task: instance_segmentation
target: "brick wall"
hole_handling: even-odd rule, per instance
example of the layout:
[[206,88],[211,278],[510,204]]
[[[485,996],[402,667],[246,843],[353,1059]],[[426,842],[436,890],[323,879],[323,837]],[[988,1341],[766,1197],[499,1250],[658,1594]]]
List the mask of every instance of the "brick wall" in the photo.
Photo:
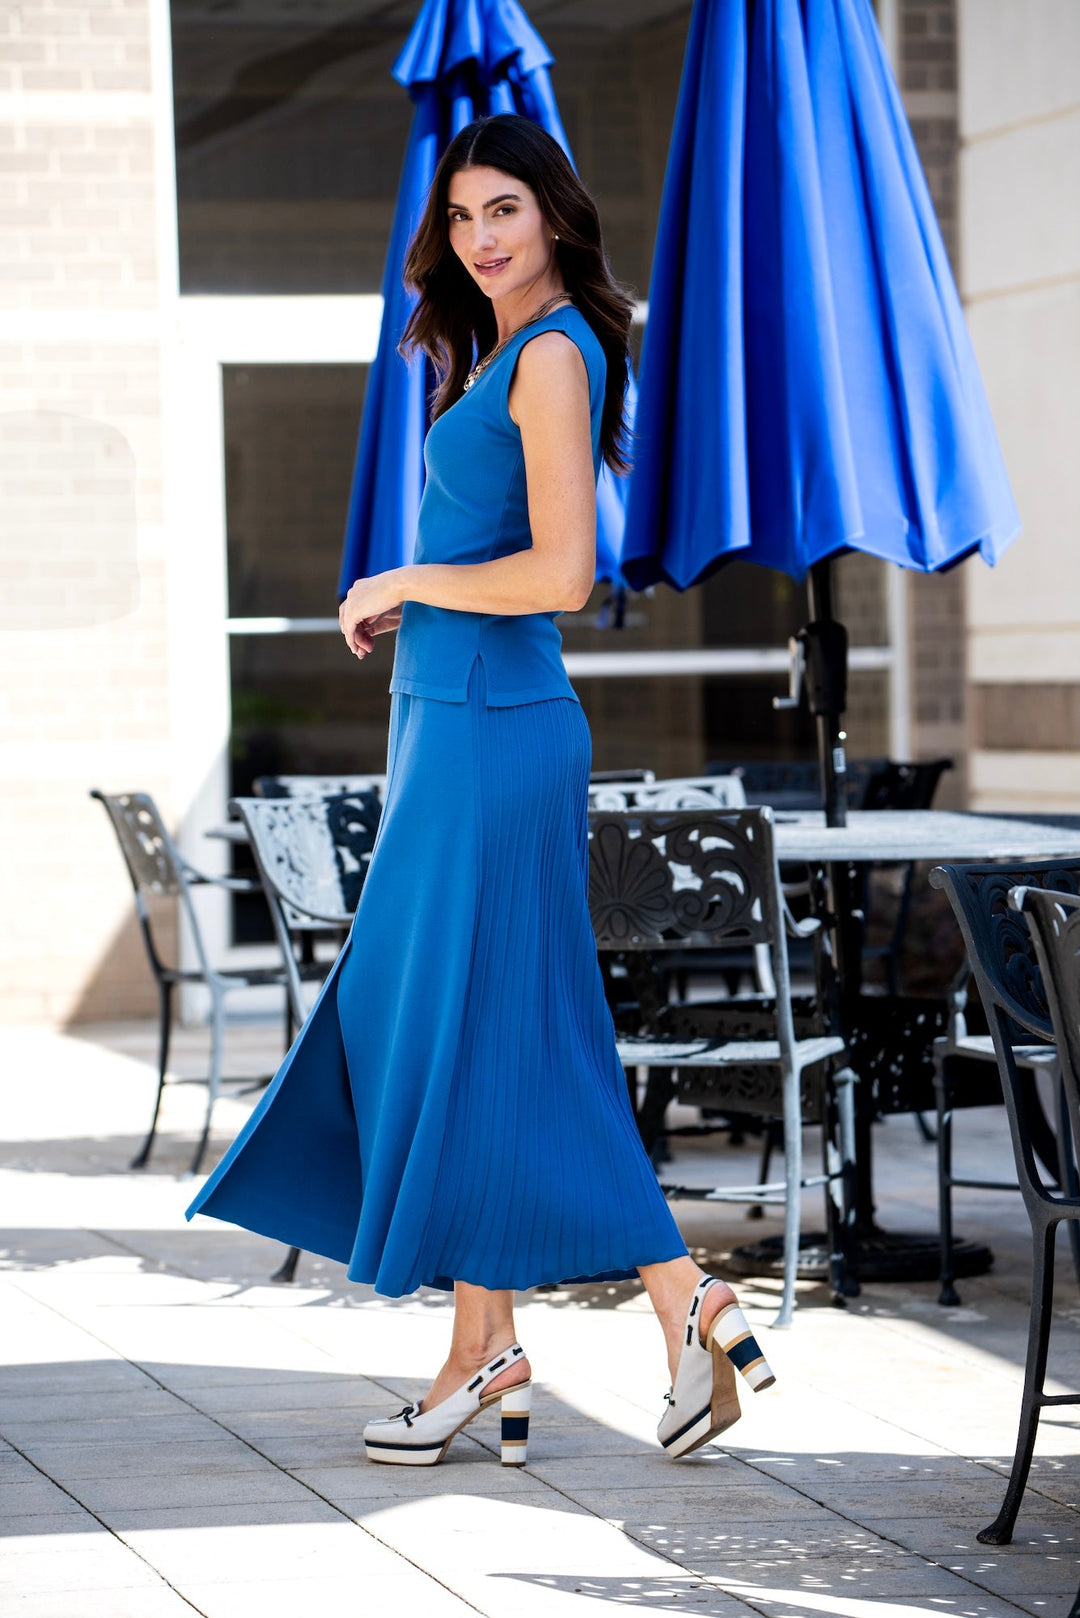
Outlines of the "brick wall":
[[[0,1018],[53,1020],[145,1013],[155,1003],[132,918],[131,890],[102,810],[87,797],[90,786],[148,788],[171,810],[162,484],[162,367],[149,0],[10,0],[0,11],[0,102],[11,98],[0,122],[0,198],[5,224],[0,272],[0,648],[0,772],[0,838],[6,918],[0,962]],[[160,917],[167,948],[176,929],[171,905]]]
[[960,0],[961,204],[965,306],[1024,531],[995,568],[966,569],[971,787],[973,807],[1075,813],[1080,799],[1080,486],[1080,244],[1076,207],[1080,120],[1077,89],[1080,54],[1080,13],[1073,0],[1049,0],[1027,8],[1005,0]]
[[0,61],[0,90],[45,91],[147,91],[150,87],[149,15],[146,0],[9,0],[0,19],[0,37],[4,41]]
[[133,120],[131,126],[82,127],[73,123],[37,123],[0,129],[0,195],[4,197],[5,255],[2,277],[7,296],[27,308],[150,308],[156,298],[151,125]]
[[[940,806],[959,807],[966,801],[965,748],[965,582],[962,568],[943,575],[908,574],[906,582],[910,638],[909,646],[912,753],[914,757],[953,756],[957,766],[942,782],[937,801]],[[899,59],[897,75],[914,138],[954,273],[959,278],[957,49],[955,0],[899,0]]]

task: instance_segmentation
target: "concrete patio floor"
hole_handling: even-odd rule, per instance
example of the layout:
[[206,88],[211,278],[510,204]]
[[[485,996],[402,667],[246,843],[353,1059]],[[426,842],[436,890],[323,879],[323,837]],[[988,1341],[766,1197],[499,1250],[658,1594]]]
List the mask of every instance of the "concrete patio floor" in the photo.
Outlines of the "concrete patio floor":
[[[744,1419],[719,1442],[675,1464],[654,1441],[666,1380],[660,1334],[636,1283],[571,1288],[522,1296],[518,1325],[538,1377],[528,1467],[502,1470],[494,1412],[458,1435],[444,1464],[425,1470],[379,1468],[364,1460],[359,1432],[367,1416],[419,1396],[446,1351],[451,1312],[441,1293],[388,1301],[347,1282],[339,1265],[305,1256],[294,1286],[269,1284],[282,1249],[231,1227],[182,1219],[194,1182],[182,1177],[196,1135],[204,1091],[181,1083],[167,1093],[161,1139],[148,1172],[127,1170],[151,1105],[154,1028],[145,1023],[58,1034],[19,1029],[0,1034],[4,1132],[0,1177],[0,1614],[34,1618],[278,1618],[279,1614],[581,1618],[604,1609],[778,1618],[998,1618],[1017,1613],[1065,1616],[1080,1579],[1078,1413],[1066,1407],[1046,1413],[1014,1544],[992,1551],[974,1540],[1000,1506],[1015,1437],[1026,1335],[1029,1239],[1018,1198],[960,1192],[959,1230],[993,1245],[995,1271],[962,1286],[963,1308],[941,1311],[933,1284],[870,1286],[844,1312],[831,1307],[824,1289],[805,1285],[792,1331],[768,1331],[777,1291],[770,1280],[738,1284],[780,1377],[773,1391],[743,1398]],[[934,1228],[934,1155],[907,1118],[876,1129],[878,1217],[888,1228]],[[676,1210],[696,1257],[720,1271],[730,1248],[776,1226],[746,1223],[745,1210],[684,1204]],[[960,1160],[991,1176],[1012,1170],[1002,1117],[985,1110],[961,1118]],[[1075,1385],[1080,1299],[1066,1263],[1061,1266],[1051,1361],[1061,1391]],[[680,1146],[680,1175],[697,1182],[743,1176],[752,1151],[713,1140]],[[229,1072],[267,1073],[278,1059],[280,1030],[251,1024],[230,1033]],[[251,1094],[219,1103],[212,1162],[254,1103]],[[177,1074],[204,1072],[206,1034],[182,1029],[176,1044]]]

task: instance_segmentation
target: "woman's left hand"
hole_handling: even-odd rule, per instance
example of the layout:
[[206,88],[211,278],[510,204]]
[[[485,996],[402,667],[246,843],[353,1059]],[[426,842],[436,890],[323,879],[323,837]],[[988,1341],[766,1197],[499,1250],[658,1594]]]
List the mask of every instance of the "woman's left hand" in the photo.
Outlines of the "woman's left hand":
[[358,657],[363,658],[374,647],[374,635],[384,628],[393,627],[392,622],[378,623],[389,615],[399,614],[404,598],[402,570],[394,569],[354,582],[339,608],[339,625],[349,647]]

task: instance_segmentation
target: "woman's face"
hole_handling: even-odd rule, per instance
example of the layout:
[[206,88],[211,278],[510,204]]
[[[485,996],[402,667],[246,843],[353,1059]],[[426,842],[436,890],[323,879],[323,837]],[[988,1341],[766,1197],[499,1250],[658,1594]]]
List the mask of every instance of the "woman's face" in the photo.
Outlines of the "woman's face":
[[554,257],[554,233],[541,212],[535,193],[521,180],[490,167],[480,166],[458,170],[451,178],[448,193],[448,227],[451,246],[475,282],[494,300],[529,289],[550,270]]

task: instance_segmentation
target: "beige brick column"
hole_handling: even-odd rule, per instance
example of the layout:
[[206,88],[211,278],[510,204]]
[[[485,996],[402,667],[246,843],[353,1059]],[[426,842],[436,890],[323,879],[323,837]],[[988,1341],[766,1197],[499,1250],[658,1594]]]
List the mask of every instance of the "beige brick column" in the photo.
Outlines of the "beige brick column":
[[[945,575],[907,574],[912,752],[915,757],[952,756],[956,768],[944,778],[936,801],[940,807],[960,807],[966,802],[964,600],[967,569],[982,565],[975,561]],[[956,0],[898,0],[897,75],[905,106],[954,274],[959,278],[962,252],[958,229],[957,204],[958,166]]]
[[86,796],[90,787],[150,789],[170,815],[175,810],[171,739],[163,472],[163,360],[176,298],[167,0],[9,0],[0,10],[0,201],[4,222],[0,285],[0,841],[5,922],[0,949],[0,1019],[59,1021],[141,1014],[153,1009],[151,982],[132,922],[131,891],[103,811]]
[[1026,808],[1077,813],[1080,803],[1080,340],[1080,10],[1072,0],[960,0],[961,207],[965,304],[1025,531],[995,570],[970,571],[967,621],[972,799],[974,808]]

